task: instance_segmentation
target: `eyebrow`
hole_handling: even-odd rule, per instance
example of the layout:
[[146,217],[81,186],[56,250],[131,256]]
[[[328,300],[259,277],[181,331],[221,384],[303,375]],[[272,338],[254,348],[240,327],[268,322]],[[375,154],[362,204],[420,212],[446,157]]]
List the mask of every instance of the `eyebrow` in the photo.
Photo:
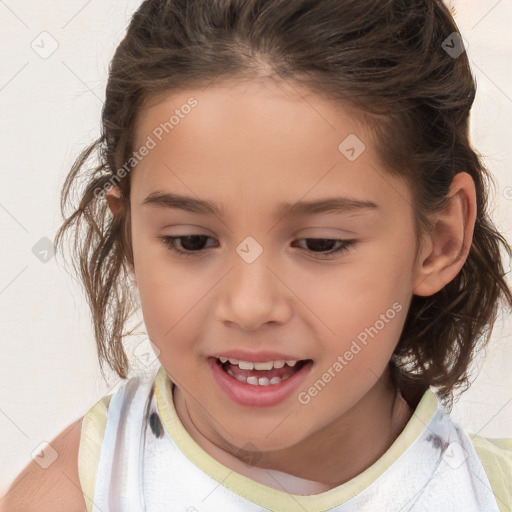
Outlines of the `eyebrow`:
[[[277,207],[276,216],[279,217],[287,216],[295,217],[303,215],[324,213],[329,212],[345,212],[357,210],[378,210],[379,206],[374,202],[366,200],[359,200],[347,197],[334,196],[312,201],[301,201],[294,203],[282,203]],[[178,209],[193,213],[201,214],[205,215],[212,214],[221,218],[224,218],[224,208],[211,201],[194,198],[160,191],[155,191],[147,196],[141,204],[159,208]]]

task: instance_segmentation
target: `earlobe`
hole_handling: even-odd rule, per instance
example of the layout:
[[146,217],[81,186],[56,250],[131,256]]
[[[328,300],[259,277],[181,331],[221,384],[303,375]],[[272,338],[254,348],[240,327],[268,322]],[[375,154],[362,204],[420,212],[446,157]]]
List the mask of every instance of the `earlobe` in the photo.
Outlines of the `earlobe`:
[[474,181],[468,173],[458,173],[453,180],[448,195],[448,200],[443,209],[432,216],[433,231],[427,236],[419,255],[413,290],[414,295],[427,296],[432,295],[440,290],[457,276],[467,259],[472,242],[476,217],[476,193]]
[[122,205],[121,204],[122,193],[118,186],[111,186],[107,192],[107,196],[106,196],[108,204],[110,210],[114,216],[119,214],[121,210]]

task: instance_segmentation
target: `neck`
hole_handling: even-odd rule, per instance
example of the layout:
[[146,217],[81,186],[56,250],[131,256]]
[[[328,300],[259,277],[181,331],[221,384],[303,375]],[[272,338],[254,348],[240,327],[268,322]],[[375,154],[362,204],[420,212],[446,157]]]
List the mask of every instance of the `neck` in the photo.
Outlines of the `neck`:
[[176,387],[175,394],[176,409],[183,424],[191,436],[204,450],[223,464],[246,476],[257,480],[255,468],[262,468],[267,473],[274,471],[286,474],[301,480],[317,483],[316,492],[322,492],[346,482],[364,471],[379,459],[388,449],[402,431],[412,414],[411,409],[391,380],[388,368],[378,381],[358,403],[335,421],[293,446],[284,449],[257,453],[253,460],[254,469],[248,466],[239,459],[240,450],[224,441],[218,442],[209,439],[199,432],[189,416],[184,398]]
[[264,452],[262,457],[255,463],[260,467],[290,473],[298,477],[323,483],[331,488],[346,482],[361,473],[379,459],[389,448],[401,432],[412,415],[412,411],[398,390],[393,385],[387,371],[373,388],[351,409],[332,423],[292,447],[271,452]]

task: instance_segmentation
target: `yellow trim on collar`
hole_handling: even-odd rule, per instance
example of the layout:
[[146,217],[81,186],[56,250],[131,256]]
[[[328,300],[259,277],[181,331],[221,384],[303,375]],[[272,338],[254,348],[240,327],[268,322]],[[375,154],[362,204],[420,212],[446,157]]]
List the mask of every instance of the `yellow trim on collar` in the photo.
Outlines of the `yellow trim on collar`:
[[83,416],[78,458],[79,478],[86,505],[87,512],[92,511],[97,472],[107,420],[108,408],[112,395],[106,395],[94,404]]
[[488,477],[499,507],[500,512],[510,512],[512,501],[512,438],[485,438],[468,432]]
[[227,488],[251,502],[268,509],[283,512],[304,512],[304,510],[328,510],[346,502],[363,491],[392,465],[418,437],[432,418],[438,407],[438,401],[434,393],[429,389],[425,391],[414,413],[402,432],[382,457],[359,475],[347,482],[325,492],[307,496],[291,494],[263,485],[236,472],[220,463],[205,451],[188,433],[179,419],[174,406],[172,394],[172,382],[161,366],[156,377],[155,389],[157,404],[164,426],[176,444],[186,457],[200,469]]

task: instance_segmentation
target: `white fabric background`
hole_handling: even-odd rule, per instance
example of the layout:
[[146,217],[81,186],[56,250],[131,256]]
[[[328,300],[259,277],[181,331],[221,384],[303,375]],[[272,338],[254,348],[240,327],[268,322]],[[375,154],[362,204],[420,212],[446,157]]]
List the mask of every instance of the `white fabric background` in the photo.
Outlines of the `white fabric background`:
[[[109,391],[118,379],[112,374],[108,385],[102,380],[97,362],[90,313],[80,286],[62,266],[60,258],[43,263],[32,254],[32,247],[45,236],[51,240],[60,224],[59,195],[64,178],[79,151],[99,134],[99,123],[109,63],[131,16],[141,0],[0,0],[0,132],[2,148],[0,155],[0,231],[3,239],[0,266],[0,497],[12,480],[30,460],[31,454],[43,441],[50,441],[69,424],[81,417],[92,404]],[[475,145],[496,177],[497,187],[494,197],[494,220],[512,243],[512,184],[511,165],[512,77],[511,73],[512,35],[509,29],[512,12],[511,0],[459,0],[451,3],[457,8],[456,18],[467,45],[478,87],[472,130]],[[512,328],[510,319],[497,326],[485,361],[480,359],[474,373],[476,378],[473,385],[454,406],[453,417],[471,431],[490,437],[512,437]],[[33,41],[41,46],[42,31],[48,32],[58,43],[58,50],[50,57],[44,60],[30,47]],[[140,354],[147,341],[141,336],[128,344]],[[47,37],[44,48],[51,48]],[[134,357],[137,366],[144,364]]]

